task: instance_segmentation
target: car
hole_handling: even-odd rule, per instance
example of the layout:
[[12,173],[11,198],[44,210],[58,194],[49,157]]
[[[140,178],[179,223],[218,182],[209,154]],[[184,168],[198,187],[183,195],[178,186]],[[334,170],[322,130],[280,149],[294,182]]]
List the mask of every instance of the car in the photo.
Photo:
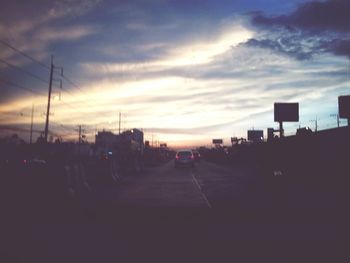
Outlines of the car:
[[302,128],[298,128],[296,134],[296,136],[301,137],[306,137],[311,136],[313,135],[313,131],[308,127],[304,127]]
[[195,162],[200,162],[201,158],[201,156],[199,152],[195,150],[193,150],[192,153],[193,153]]
[[30,159],[28,160],[24,160],[25,162],[26,163],[32,166],[46,166],[46,164],[47,164],[45,160],[41,159],[35,157],[35,158]]
[[194,167],[195,159],[193,152],[190,150],[181,150],[176,153],[174,164],[176,168],[180,166],[187,166]]

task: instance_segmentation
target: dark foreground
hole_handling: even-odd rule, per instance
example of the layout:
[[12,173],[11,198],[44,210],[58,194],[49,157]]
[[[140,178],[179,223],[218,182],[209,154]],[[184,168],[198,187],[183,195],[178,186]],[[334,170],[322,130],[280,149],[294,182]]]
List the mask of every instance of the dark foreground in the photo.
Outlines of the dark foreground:
[[283,262],[308,261],[321,257],[336,262],[343,262],[348,239],[348,203],[347,192],[331,183],[303,180],[298,177],[279,175],[267,177],[258,168],[250,165],[230,166],[219,165],[202,161],[193,168],[175,169],[172,161],[158,167],[147,168],[141,173],[127,175],[114,184],[108,180],[93,181],[74,190],[57,186],[57,181],[46,179],[49,174],[36,178],[18,178],[7,184],[2,184],[2,201],[1,223],[2,255],[6,258],[6,262],[26,262],[33,259],[37,261],[56,262],[70,261],[77,262],[88,260],[98,262],[121,260],[144,261],[154,260],[169,262],[208,260],[218,262],[237,257],[260,259],[268,257],[277,257]]

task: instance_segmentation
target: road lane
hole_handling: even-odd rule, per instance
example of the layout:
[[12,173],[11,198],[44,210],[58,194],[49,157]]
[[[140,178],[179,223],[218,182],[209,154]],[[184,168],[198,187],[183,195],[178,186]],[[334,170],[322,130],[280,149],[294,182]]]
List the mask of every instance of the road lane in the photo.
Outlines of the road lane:
[[194,168],[174,168],[174,163],[171,161],[161,166],[145,169],[145,171],[139,174],[135,174],[124,177],[121,183],[116,185],[106,185],[97,189],[94,200],[103,205],[111,205],[119,207],[181,207],[232,208],[242,207],[246,206],[252,208],[263,207],[263,203],[267,202],[265,197],[266,193],[262,186],[261,180],[252,169],[246,168],[238,168],[226,167],[210,163],[203,161],[196,164]]
[[190,168],[185,168],[175,169],[172,161],[159,167],[151,168],[146,169],[142,174],[128,176],[124,178],[121,184],[117,185],[104,187],[99,189],[96,197],[101,202],[106,202],[115,206],[128,207],[208,207],[208,203],[201,191],[194,183],[191,173],[192,169]]
[[228,208],[247,205],[251,206],[262,201],[264,198],[265,189],[264,191],[262,180],[254,170],[248,167],[244,168],[222,166],[211,163],[205,162],[198,163],[193,171],[193,175],[197,180],[203,192],[213,207],[224,207]]

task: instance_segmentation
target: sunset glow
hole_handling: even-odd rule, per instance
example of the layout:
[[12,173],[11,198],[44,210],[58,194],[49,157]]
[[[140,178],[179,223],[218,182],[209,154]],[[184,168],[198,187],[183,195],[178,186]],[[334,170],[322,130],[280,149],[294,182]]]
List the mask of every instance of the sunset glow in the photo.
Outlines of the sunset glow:
[[[245,137],[248,128],[264,129],[278,126],[273,121],[273,102],[280,101],[300,103],[300,123],[287,125],[287,132],[294,133],[297,126],[312,126],[310,119],[317,115],[325,129],[335,123],[330,114],[337,113],[337,96],[349,93],[349,56],[326,48],[324,44],[335,39],[343,40],[349,33],[335,29],[333,33],[312,33],[296,24],[294,32],[277,23],[279,16],[278,10],[266,10],[258,4],[251,9],[245,6],[239,7],[232,3],[232,10],[237,10],[233,16],[219,0],[211,16],[196,12],[195,6],[178,5],[169,18],[162,16],[152,18],[152,8],[143,10],[136,0],[133,4],[116,4],[112,1],[91,1],[85,0],[58,5],[44,4],[45,15],[32,16],[37,12],[25,4],[0,24],[0,38],[27,53],[44,65],[49,65],[50,55],[54,55],[54,66],[64,68],[64,75],[69,81],[61,77],[59,68],[55,72],[55,79],[63,80],[63,90],[60,89],[58,81],[54,82],[51,105],[50,128],[53,134],[68,139],[75,139],[77,125],[84,125],[88,141],[94,141],[95,132],[103,129],[117,131],[119,123],[119,111],[122,115],[121,129],[139,128],[144,130],[146,139],[156,138],[173,146],[183,145],[189,143],[193,145],[210,145],[213,138],[223,138],[227,145],[232,136]],[[1,76],[0,81],[2,93],[0,112],[1,135],[11,134],[18,129],[28,129],[32,104],[35,104],[35,130],[43,130],[46,108],[49,71],[36,63],[2,45],[0,53],[0,58],[11,65],[0,63]],[[298,11],[298,5],[309,1],[300,0],[293,5],[280,3],[280,11],[291,15]],[[42,78],[41,82],[20,71],[16,67]],[[192,11],[190,18],[182,15],[183,8]],[[33,90],[40,95],[18,89],[18,86]],[[247,15],[248,11],[260,10],[259,15]],[[173,6],[165,1],[164,12]],[[29,134],[24,132],[20,135],[27,140]],[[121,15],[127,9],[130,17]],[[271,19],[263,13],[273,14]],[[22,18],[15,18],[19,12]],[[64,22],[69,18],[70,24]]]

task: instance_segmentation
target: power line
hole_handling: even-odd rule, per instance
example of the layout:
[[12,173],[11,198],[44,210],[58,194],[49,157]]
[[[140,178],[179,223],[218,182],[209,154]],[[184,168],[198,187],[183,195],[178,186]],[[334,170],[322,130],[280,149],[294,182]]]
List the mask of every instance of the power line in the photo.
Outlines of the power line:
[[[0,39],[0,43],[10,48],[20,54],[27,58],[46,69],[50,70],[50,67],[47,65],[37,60],[31,56],[22,51],[5,41]],[[81,88],[70,79],[67,77],[63,75],[62,77],[73,86],[77,88],[82,92]],[[7,65],[12,67],[16,67],[17,69],[21,69],[5,61],[1,60],[1,61]],[[45,80],[46,85],[49,82]],[[38,77],[37,75],[36,77]]]
[[30,72],[23,69],[8,62],[2,59],[0,59],[0,63],[1,62],[5,64],[10,67],[14,68],[21,72],[26,74],[46,84],[50,83],[48,81]]
[[[62,77],[67,81],[73,86],[78,89],[81,93],[85,93],[84,92],[81,88],[68,78],[64,76]],[[76,95],[74,95],[71,91],[67,89],[62,87],[62,91],[63,90],[73,97],[78,99]],[[87,102],[83,100],[79,100],[79,102],[80,102],[87,106],[87,107],[91,107],[91,104],[85,103]]]
[[89,113],[87,112],[85,112],[85,113],[81,111],[80,110],[80,109],[74,106],[69,103],[61,101],[60,100],[61,103],[67,106],[71,109],[77,111],[82,114],[84,115]]
[[69,90],[65,88],[62,87],[62,90],[68,93],[69,95],[78,100],[78,102],[82,103],[86,106],[90,108],[92,105],[87,103],[86,101],[82,100],[81,100]]
[[[26,133],[30,131],[30,129],[21,127],[17,127],[6,125],[0,125],[0,130],[9,130],[17,132],[26,132]],[[34,129],[33,132],[37,133],[41,133],[43,131]]]
[[64,75],[63,74],[63,78],[69,83],[76,88],[82,92],[84,92],[80,87],[67,77]]
[[[63,74],[62,76],[63,78],[64,79],[72,86],[78,89],[81,93],[85,93],[81,88],[81,87],[74,82],[69,78]],[[63,88],[61,88],[65,91],[71,95],[71,96],[76,98],[76,96],[71,93],[68,89]],[[79,101],[81,102],[86,105],[86,106],[91,107],[91,105],[87,103],[83,100]]]
[[50,69],[50,67],[37,60],[20,50],[8,43],[3,40],[0,39],[0,43],[6,46],[20,54],[34,62],[43,67],[47,69]]
[[[51,71],[51,75],[50,80],[52,80],[52,74],[53,72],[54,74],[52,62],[50,67],[48,66],[22,51],[5,41],[0,39],[0,43],[4,45],[35,63],[46,69],[50,70]],[[11,67],[36,79],[46,84],[50,84],[50,86],[51,86],[50,82],[30,72],[25,70],[22,68],[12,64],[7,61],[0,59],[0,61],[9,67]],[[2,80],[5,82],[11,85],[16,87],[33,93],[42,95],[40,93],[28,88],[24,87],[12,82],[6,80]],[[83,90],[69,78],[63,75],[63,70],[62,68],[61,74],[64,79],[70,84],[79,90],[79,91],[83,92]],[[81,112],[77,107],[74,107],[68,104],[69,103],[62,102],[63,104],[68,106],[73,109],[73,108],[80,113],[85,115],[86,113]],[[70,91],[61,87],[64,91],[70,94],[71,96],[75,97]],[[89,105],[83,100],[80,101],[91,108],[91,105]],[[50,102],[50,96],[49,98],[49,104]],[[48,130],[46,133],[47,134]]]
[[[41,66],[45,68],[46,69],[50,70],[50,67],[35,59],[34,58],[15,47],[8,43],[3,40],[0,39],[0,43],[8,47],[27,58]],[[26,73],[27,74],[29,74],[33,77],[38,78],[41,80],[45,82],[45,84],[48,84],[48,81],[44,80],[37,76],[20,68],[5,61],[0,59],[3,63],[11,67],[17,68],[19,70]],[[80,90],[82,92],[83,92],[81,88],[70,79],[67,77],[63,75],[62,76],[63,78],[73,86]],[[68,90],[65,91],[69,92]]]
[[[22,51],[5,41],[0,39],[0,43],[4,45],[18,53],[27,58],[46,69],[50,70],[50,67],[35,59],[31,56]],[[1,59],[0,60],[0,61],[8,66],[15,68],[20,71],[33,77],[47,84],[49,83],[48,81],[43,79],[36,75],[24,70],[21,68]],[[79,91],[84,92],[78,85],[69,78],[66,75],[65,77],[62,73],[62,76],[66,81],[79,90]],[[71,92],[66,89],[61,88],[71,95],[74,96]],[[90,106],[83,101],[82,102],[87,105]]]
[[43,94],[39,92],[26,87],[22,86],[10,81],[4,79],[0,79],[0,81],[4,82],[10,85],[26,91],[42,96],[43,96]]

